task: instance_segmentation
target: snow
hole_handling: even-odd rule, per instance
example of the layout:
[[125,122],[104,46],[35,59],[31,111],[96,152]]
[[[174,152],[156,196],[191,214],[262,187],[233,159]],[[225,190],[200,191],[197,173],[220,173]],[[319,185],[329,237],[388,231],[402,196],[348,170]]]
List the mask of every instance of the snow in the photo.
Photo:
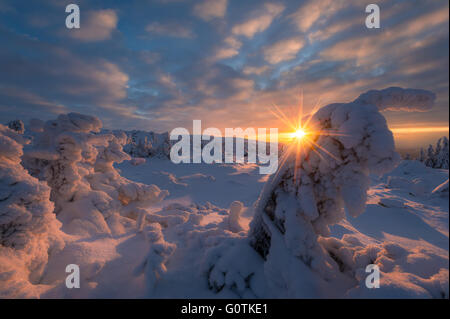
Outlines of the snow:
[[437,96],[432,92],[426,90],[416,89],[405,89],[398,87],[391,87],[381,90],[371,90],[360,95],[355,101],[356,102],[362,104],[371,104],[377,106],[379,110],[405,111],[426,111],[431,109]]
[[[100,119],[75,113],[60,115],[57,119],[45,122],[34,120],[32,133],[26,131],[25,136],[0,124],[0,298],[349,298],[449,298],[449,270],[448,169],[434,169],[414,160],[400,160],[395,151],[392,136],[379,110],[388,107],[404,107],[425,108],[435,98],[428,91],[392,89],[369,92],[350,103],[327,105],[315,114],[311,124],[324,132],[314,141],[333,155],[305,150],[300,161],[286,148],[283,153],[287,160],[275,176],[260,176],[257,164],[174,164],[163,154],[168,154],[167,144],[155,134],[102,131]],[[79,264],[81,277],[80,289],[68,289],[65,285],[67,264]],[[367,264],[376,264],[380,270],[380,288],[370,289],[365,286]],[[150,156],[137,152],[139,143],[161,150]],[[133,138],[136,148],[123,152]]]
[[54,205],[49,199],[50,189],[46,184],[29,175],[27,171],[20,165],[20,158],[25,140],[15,131],[0,124],[0,288],[0,297],[35,297],[39,295],[39,289],[35,287],[43,273],[50,256],[65,245],[62,239],[63,234],[59,230],[61,224],[53,213]]

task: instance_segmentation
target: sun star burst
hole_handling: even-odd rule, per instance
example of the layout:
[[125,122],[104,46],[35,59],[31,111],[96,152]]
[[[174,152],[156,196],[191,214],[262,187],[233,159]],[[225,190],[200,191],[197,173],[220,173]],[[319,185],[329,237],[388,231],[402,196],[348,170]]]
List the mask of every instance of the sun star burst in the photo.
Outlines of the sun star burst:
[[[290,128],[292,131],[279,134],[280,139],[288,146],[284,155],[280,163],[280,167],[286,164],[288,158],[293,152],[295,155],[295,167],[301,164],[303,158],[309,150],[315,153],[322,158],[327,157],[327,156],[337,161],[339,160],[334,155],[319,144],[318,141],[319,136],[327,135],[328,136],[341,136],[346,135],[339,132],[334,132],[327,130],[318,130],[311,122],[313,116],[320,106],[320,98],[309,114],[305,115],[303,112],[303,93],[301,91],[299,107],[288,115],[282,111],[280,107],[275,104],[272,104],[273,109],[270,110],[272,114],[282,122],[285,126]],[[294,181],[298,181],[297,170],[294,170]]]

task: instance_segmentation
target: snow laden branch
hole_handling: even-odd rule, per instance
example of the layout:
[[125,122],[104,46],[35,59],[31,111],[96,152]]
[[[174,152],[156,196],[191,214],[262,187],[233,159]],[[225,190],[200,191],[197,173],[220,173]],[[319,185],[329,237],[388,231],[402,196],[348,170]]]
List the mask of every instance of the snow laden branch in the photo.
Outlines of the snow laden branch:
[[371,104],[377,106],[380,111],[384,110],[401,111],[428,111],[433,107],[436,96],[435,94],[429,91],[420,89],[405,89],[397,87],[391,87],[381,90],[371,90],[360,95],[354,102],[360,104],[367,105]]

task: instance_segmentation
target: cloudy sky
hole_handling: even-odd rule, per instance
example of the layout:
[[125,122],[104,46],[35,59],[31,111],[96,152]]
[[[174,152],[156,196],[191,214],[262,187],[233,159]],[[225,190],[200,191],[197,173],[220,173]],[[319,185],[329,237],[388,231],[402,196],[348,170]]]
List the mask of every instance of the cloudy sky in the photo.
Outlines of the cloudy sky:
[[[437,94],[437,102],[432,110],[425,112],[383,111],[396,135],[398,145],[422,144],[442,135],[448,135],[449,65],[449,0],[420,0],[376,1],[381,10],[381,29],[365,28],[365,6],[374,1],[348,0],[198,0],[132,0],[124,1],[0,0],[0,123],[20,117],[26,123],[30,118],[50,119],[71,111],[95,115],[101,118],[106,128],[138,129],[164,131],[177,127],[192,128],[192,119],[201,119],[204,127],[278,127],[282,131],[284,127],[270,111],[275,103],[288,114],[298,106],[302,91],[305,110],[311,110],[315,105],[351,101],[364,91],[395,86],[429,89]],[[70,3],[78,4],[81,11],[81,29],[70,30],[65,27],[65,6]]]

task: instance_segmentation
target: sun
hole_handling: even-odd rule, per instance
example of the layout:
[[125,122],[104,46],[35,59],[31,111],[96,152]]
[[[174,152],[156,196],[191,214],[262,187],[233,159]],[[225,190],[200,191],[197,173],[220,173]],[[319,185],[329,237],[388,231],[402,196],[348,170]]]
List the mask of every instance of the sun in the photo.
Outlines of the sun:
[[291,137],[297,139],[297,140],[301,140],[306,137],[307,133],[304,129],[300,127],[301,128],[298,128],[295,132],[291,133]]

